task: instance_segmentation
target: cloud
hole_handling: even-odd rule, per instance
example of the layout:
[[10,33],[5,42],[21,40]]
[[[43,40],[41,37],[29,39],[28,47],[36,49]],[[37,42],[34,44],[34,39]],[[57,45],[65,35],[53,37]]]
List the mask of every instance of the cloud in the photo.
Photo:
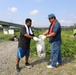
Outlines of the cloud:
[[58,20],[62,23],[68,23],[68,24],[73,22],[70,20]]
[[76,19],[76,14],[69,14],[69,17],[73,19]]
[[59,20],[59,22],[60,22],[62,26],[70,26],[74,24],[76,22],[73,20]]
[[15,7],[11,7],[13,8],[8,8],[9,11],[14,13],[17,12],[18,9]]
[[73,16],[74,19],[76,19],[76,16]]
[[36,15],[40,12],[38,10],[34,10],[29,13],[32,15]]

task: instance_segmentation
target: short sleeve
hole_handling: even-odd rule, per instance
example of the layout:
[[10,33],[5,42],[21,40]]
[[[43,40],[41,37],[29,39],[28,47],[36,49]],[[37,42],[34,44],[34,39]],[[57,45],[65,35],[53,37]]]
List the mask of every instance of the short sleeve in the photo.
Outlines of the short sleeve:
[[58,29],[59,31],[60,25],[57,21],[57,23],[55,23],[53,30],[54,33],[57,33]]
[[21,31],[22,35],[27,34],[26,32],[26,28],[25,27],[21,27]]

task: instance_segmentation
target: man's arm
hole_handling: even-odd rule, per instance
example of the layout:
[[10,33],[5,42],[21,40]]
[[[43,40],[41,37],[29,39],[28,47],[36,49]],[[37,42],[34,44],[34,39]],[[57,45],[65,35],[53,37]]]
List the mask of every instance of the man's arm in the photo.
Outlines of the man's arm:
[[44,32],[43,35],[47,35],[48,34],[48,30]]
[[54,37],[56,34],[60,26],[59,22],[58,24],[57,22],[54,26],[53,32],[50,34],[46,35],[47,38]]
[[53,37],[57,34],[53,32],[50,34],[46,35],[46,39],[47,38]]

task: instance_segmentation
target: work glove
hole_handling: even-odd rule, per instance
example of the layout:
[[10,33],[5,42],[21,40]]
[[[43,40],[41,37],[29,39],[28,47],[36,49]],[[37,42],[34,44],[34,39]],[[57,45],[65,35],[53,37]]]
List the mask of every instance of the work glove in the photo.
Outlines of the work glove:
[[43,40],[45,40],[46,36],[44,35],[39,35],[39,38]]
[[34,42],[35,41],[36,41],[40,40],[36,37],[33,37]]

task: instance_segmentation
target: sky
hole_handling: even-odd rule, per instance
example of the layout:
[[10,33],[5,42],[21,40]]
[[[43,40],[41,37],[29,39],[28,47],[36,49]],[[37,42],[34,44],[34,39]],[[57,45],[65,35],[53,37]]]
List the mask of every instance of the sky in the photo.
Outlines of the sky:
[[74,24],[75,22],[76,24],[76,0],[0,0],[0,20],[3,21],[11,22],[21,24],[25,24],[25,19],[27,18],[31,18],[33,22],[32,21],[32,26],[37,27],[48,27],[50,24],[48,19],[48,15],[52,13],[55,14],[56,17],[59,22],[60,22],[61,26],[70,26]]

